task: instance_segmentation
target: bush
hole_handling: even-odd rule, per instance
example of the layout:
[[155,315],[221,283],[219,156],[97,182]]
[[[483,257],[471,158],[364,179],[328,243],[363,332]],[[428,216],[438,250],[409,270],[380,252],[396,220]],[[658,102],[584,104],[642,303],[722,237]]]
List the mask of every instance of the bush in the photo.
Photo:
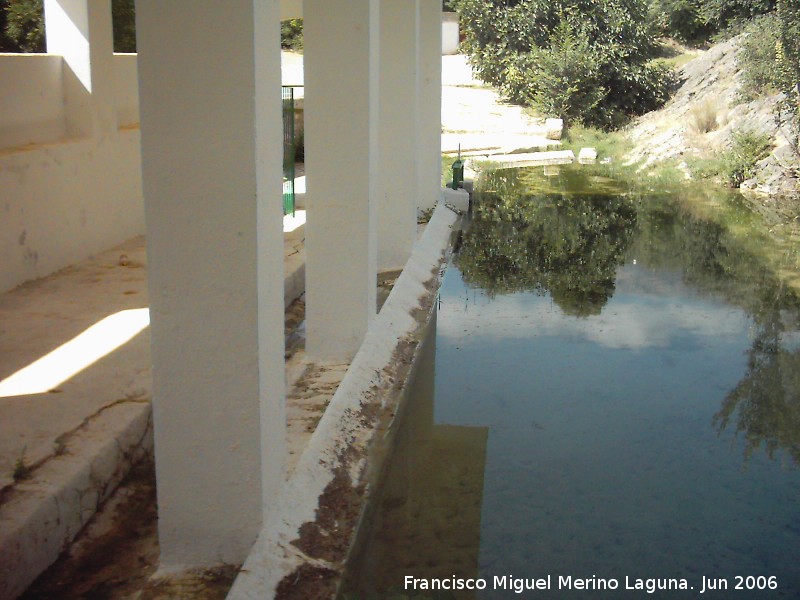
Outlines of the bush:
[[772,145],[770,136],[746,130],[732,132],[730,148],[722,154],[721,163],[722,174],[728,184],[734,187],[740,186],[743,181],[756,175],[756,166],[759,161],[767,156]]
[[707,100],[694,105],[690,110],[690,116],[689,121],[692,128],[699,133],[707,133],[716,129],[719,125],[717,116],[718,108],[715,102],[711,100]]
[[707,39],[712,34],[712,28],[706,20],[699,2],[688,0],[655,0],[651,5],[651,17],[658,22],[662,33],[686,43],[699,43]]
[[[517,70],[525,78],[520,81],[504,82],[502,88],[511,99],[530,105],[542,114],[557,115],[563,118],[566,125],[579,120],[598,120],[588,118],[598,110],[598,106],[607,95],[593,50],[585,34],[575,33],[567,22],[562,21],[552,35],[546,48],[534,48],[531,52],[517,56]],[[528,81],[536,83],[529,86]]]
[[303,47],[303,19],[291,19],[281,22],[281,47],[285,49],[296,51],[302,51]]
[[6,18],[5,35],[18,52],[45,52],[45,37],[43,0],[7,0],[6,9]]
[[778,66],[777,56],[779,25],[777,14],[768,14],[755,19],[746,29],[747,36],[743,42],[738,61],[742,72],[742,83],[739,93],[740,98],[744,101],[748,101],[776,91],[780,84],[780,72]]
[[529,104],[548,114],[605,128],[616,128],[630,117],[657,108],[666,100],[673,77],[668,67],[651,63],[656,54],[653,30],[649,23],[646,0],[520,0],[514,3],[503,0],[457,0],[456,6],[465,28],[465,49],[478,77],[487,83],[499,87],[503,94],[513,101]]
[[754,17],[772,12],[776,7],[776,0],[703,0],[701,9],[704,19],[715,32],[720,32],[729,28],[738,28]]
[[796,152],[800,155],[800,4],[800,0],[780,0],[777,11],[779,27],[778,41],[776,54],[778,69],[778,87],[786,95],[782,107],[783,111],[788,117],[794,136],[792,142]]

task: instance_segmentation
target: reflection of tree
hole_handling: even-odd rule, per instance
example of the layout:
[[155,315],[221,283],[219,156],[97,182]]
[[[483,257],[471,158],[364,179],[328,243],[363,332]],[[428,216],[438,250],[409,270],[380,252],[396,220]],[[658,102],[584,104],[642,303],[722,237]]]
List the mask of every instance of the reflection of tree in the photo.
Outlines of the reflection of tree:
[[793,320],[800,310],[800,302],[794,292],[785,288],[772,269],[767,268],[763,256],[768,240],[731,234],[732,229],[752,230],[752,216],[744,206],[729,202],[714,212],[690,211],[686,207],[696,206],[680,193],[645,199],[638,206],[638,232],[630,252],[641,264],[655,268],[682,269],[684,281],[693,287],[743,309],[752,318],[755,337],[748,354],[748,373],[728,395],[712,421],[719,433],[734,425],[736,433],[744,435],[747,458],[763,445],[771,458],[778,449],[785,449],[800,465],[800,352],[787,350],[781,342],[781,336],[786,329],[796,330]]
[[520,177],[517,171],[502,170],[487,179],[475,210],[472,223],[465,235],[460,253],[456,260],[466,282],[481,286],[489,295],[521,291],[548,292],[565,313],[577,316],[597,315],[614,292],[616,272],[629,243],[636,220],[636,211],[624,195],[596,194],[575,194],[562,192],[530,193],[531,184]]
[[748,373],[726,397],[719,412],[714,416],[714,423],[719,432],[727,428],[732,420],[736,419],[736,434],[742,433],[745,438],[745,454],[747,458],[763,445],[771,459],[778,449],[785,449],[795,462],[800,466],[800,351],[787,351],[780,344],[780,322],[777,318],[760,327],[755,340],[749,352]]
[[758,233],[763,225],[740,200],[708,189],[685,188],[673,193],[642,194],[605,177],[600,169],[583,167],[578,171],[564,167],[556,177],[545,177],[533,170],[500,170],[483,178],[474,217],[456,261],[466,282],[482,287],[490,295],[521,291],[549,294],[565,313],[577,316],[598,314],[615,291],[616,268],[629,258],[646,268],[680,271],[686,285],[743,310],[752,318],[755,337],[749,352],[748,370],[741,382],[728,394],[713,421],[718,432],[731,427],[746,439],[746,457],[763,446],[770,457],[782,448],[800,465],[800,350],[789,350],[781,340],[788,331],[797,331],[800,300],[795,292],[785,286],[770,265],[769,240]]

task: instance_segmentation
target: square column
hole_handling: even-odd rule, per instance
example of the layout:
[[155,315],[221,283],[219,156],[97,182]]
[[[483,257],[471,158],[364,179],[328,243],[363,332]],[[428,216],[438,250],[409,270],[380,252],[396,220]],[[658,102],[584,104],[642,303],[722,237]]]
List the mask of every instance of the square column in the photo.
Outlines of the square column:
[[102,133],[116,132],[116,123],[113,94],[113,30],[110,0],[44,0],[46,45],[48,53],[64,56],[64,90],[67,118],[67,132],[76,137],[88,137]]
[[419,207],[422,211],[433,208],[441,195],[441,145],[442,31],[441,0],[420,0],[420,50],[419,91],[417,108],[419,117],[418,157]]
[[376,311],[377,249],[375,198],[377,193],[379,60],[379,0],[304,0],[305,160],[307,176],[306,272],[307,332],[306,351],[315,360],[349,360],[354,356]]
[[146,211],[154,394],[153,403],[161,561],[162,569],[242,563],[260,530],[263,514],[282,483],[285,458],[282,205],[281,188],[282,138],[278,0],[196,0],[190,3],[137,0],[137,18],[144,194]]
[[410,255],[416,238],[418,193],[417,158],[417,110],[419,22],[419,0],[382,0],[380,10],[381,29],[380,34],[380,91],[379,130],[380,154],[378,208],[378,268],[382,270],[402,268]]

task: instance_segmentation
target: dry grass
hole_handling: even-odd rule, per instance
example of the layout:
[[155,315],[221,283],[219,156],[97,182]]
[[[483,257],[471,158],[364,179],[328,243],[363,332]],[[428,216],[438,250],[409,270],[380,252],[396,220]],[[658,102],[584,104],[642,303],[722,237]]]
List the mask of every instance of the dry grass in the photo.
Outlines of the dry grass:
[[690,110],[689,122],[691,127],[697,132],[703,134],[714,130],[719,127],[718,116],[718,106],[715,101],[708,99],[694,105]]

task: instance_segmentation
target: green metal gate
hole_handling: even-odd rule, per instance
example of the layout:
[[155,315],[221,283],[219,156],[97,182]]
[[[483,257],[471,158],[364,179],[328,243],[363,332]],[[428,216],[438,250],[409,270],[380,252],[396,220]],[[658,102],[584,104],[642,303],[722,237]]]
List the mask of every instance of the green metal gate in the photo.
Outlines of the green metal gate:
[[283,124],[283,211],[284,215],[292,214],[294,217],[295,207],[295,156],[296,152],[295,137],[295,119],[294,88],[290,86],[282,86]]

